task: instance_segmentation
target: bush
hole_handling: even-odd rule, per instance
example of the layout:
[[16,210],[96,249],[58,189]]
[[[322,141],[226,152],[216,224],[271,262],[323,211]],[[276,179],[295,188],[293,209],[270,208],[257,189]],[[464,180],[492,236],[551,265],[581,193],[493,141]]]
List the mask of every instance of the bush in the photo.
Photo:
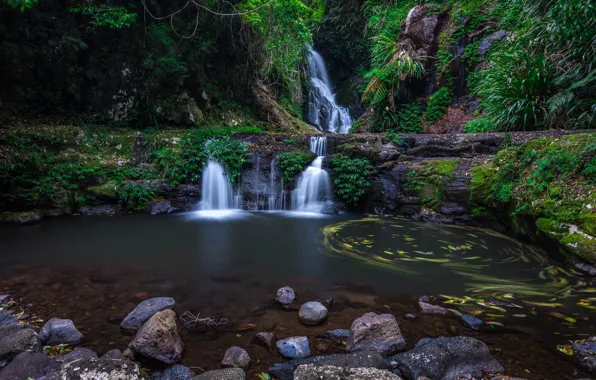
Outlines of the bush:
[[369,178],[374,169],[369,160],[365,158],[351,158],[341,155],[332,157],[330,161],[335,173],[334,180],[335,185],[334,190],[337,195],[343,199],[348,206],[357,206],[361,198],[366,192],[371,185]]
[[426,121],[431,124],[442,118],[451,103],[452,97],[451,91],[448,86],[445,86],[440,89],[431,96],[428,102],[426,111],[425,116]]
[[299,174],[312,162],[315,157],[314,153],[298,152],[285,152],[277,155],[277,165],[281,171],[284,179],[287,182],[291,182],[295,176]]
[[494,130],[494,125],[491,119],[486,117],[481,117],[470,121],[465,125],[464,129],[464,133],[485,133],[490,132]]
[[148,204],[151,200],[155,199],[155,195],[153,191],[147,188],[132,183],[128,183],[118,189],[118,195],[120,202],[122,206],[128,209],[136,211],[142,211],[147,210]]

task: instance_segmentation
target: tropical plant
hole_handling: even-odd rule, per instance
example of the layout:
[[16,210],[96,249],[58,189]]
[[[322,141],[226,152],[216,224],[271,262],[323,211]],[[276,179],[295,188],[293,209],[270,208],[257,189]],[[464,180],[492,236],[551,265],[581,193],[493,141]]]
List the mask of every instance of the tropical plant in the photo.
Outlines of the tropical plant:
[[338,155],[331,158],[330,162],[333,168],[334,174],[335,193],[342,198],[347,205],[352,206],[357,206],[371,184],[369,177],[372,173],[374,169],[370,162],[367,158],[352,158],[342,155]]
[[286,182],[291,182],[294,178],[294,177],[300,173],[311,163],[315,156],[313,153],[307,152],[286,152],[280,153],[277,157],[277,165],[281,171],[283,177]]
[[425,118],[427,122],[431,124],[442,118],[451,103],[452,97],[450,88],[447,85],[441,88],[430,97],[427,105],[427,109],[425,113]]
[[120,29],[126,27],[130,27],[134,25],[137,19],[137,13],[129,11],[129,9],[123,6],[117,6],[106,4],[99,5],[88,5],[69,8],[70,13],[79,13],[92,18],[90,24],[95,26],[102,27],[104,26],[115,29]]
[[123,207],[136,211],[142,211],[147,209],[148,203],[156,197],[154,192],[149,189],[133,183],[128,183],[118,189],[118,196],[121,203]]

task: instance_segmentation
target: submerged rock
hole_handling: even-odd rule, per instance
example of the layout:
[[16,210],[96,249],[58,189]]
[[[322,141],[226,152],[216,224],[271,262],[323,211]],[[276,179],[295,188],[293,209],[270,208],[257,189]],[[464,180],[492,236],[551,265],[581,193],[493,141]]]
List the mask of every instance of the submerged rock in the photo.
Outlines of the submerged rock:
[[23,352],[41,352],[41,342],[36,332],[28,327],[27,329],[20,330],[13,333],[0,340],[0,368],[6,366],[14,357]]
[[123,356],[122,352],[118,349],[114,349],[110,350],[100,357],[103,359],[121,359]]
[[239,368],[229,368],[225,369],[210,371],[194,377],[193,376],[192,380],[245,380],[246,376],[244,371]]
[[328,309],[319,302],[307,302],[300,308],[299,313],[299,318],[302,323],[308,325],[318,325],[322,323],[327,319]]
[[492,356],[487,346],[483,342],[470,337],[460,336],[458,337],[442,337],[435,339],[427,338],[421,339],[413,350],[396,355],[396,359],[399,364],[399,368],[406,378],[412,378],[427,377],[433,379],[455,380],[460,376],[465,376],[479,372],[490,374],[503,372],[504,368]]
[[324,338],[337,341],[337,342],[346,341],[348,340],[350,334],[350,330],[344,329],[335,329],[337,330],[333,330],[325,332],[323,336]]
[[419,307],[422,313],[425,314],[438,314],[445,315],[447,314],[447,310],[445,308],[427,303],[425,302],[419,302]]
[[294,302],[295,298],[295,293],[293,289],[287,286],[286,286],[279,289],[278,289],[276,297],[276,302],[280,303],[282,305],[287,308],[290,305]]
[[0,222],[4,223],[17,224],[29,224],[37,222],[42,219],[42,215],[39,213],[31,211],[25,212],[0,214]]
[[18,319],[7,312],[3,310],[0,310],[0,326],[3,326],[18,323]]
[[64,364],[55,377],[51,377],[51,379],[86,380],[96,380],[100,379],[115,380],[139,380],[143,379],[140,368],[135,362],[110,359],[104,359],[88,358],[86,359],[80,359]]
[[175,306],[175,302],[173,298],[169,297],[156,297],[143,301],[132,311],[127,315],[121,323],[121,327],[125,330],[131,332],[139,330],[143,324],[159,311],[169,309],[173,309]]
[[282,340],[278,340],[276,344],[279,351],[283,356],[289,359],[304,358],[310,356],[310,351],[308,339],[307,337],[290,337]]
[[333,366],[316,366],[311,364],[299,365],[294,374],[294,380],[402,380],[402,378],[386,370],[382,370],[374,368],[355,368],[349,369]]
[[52,346],[61,344],[76,345],[81,344],[84,340],[83,336],[75,326],[72,320],[64,319],[52,318],[43,326],[39,333],[39,336],[43,344]]
[[573,354],[574,356],[584,368],[596,374],[596,336],[591,338],[577,341],[572,345]]
[[181,359],[182,351],[182,342],[178,333],[177,329],[175,312],[171,310],[163,310],[152,316],[141,328],[129,346],[137,352],[147,357],[152,358],[167,364],[173,364],[177,362]]
[[271,353],[274,344],[275,342],[275,334],[266,332],[261,332],[256,334],[254,342],[263,346],[269,350]]
[[150,202],[148,205],[148,211],[150,215],[168,214],[177,210],[176,208],[172,206],[171,202],[168,200],[164,200],[162,201],[158,201]]
[[60,364],[42,353],[38,352],[22,352],[15,357],[0,373],[0,378],[4,380],[19,380],[32,378],[37,379],[55,372],[60,368]]
[[402,335],[398,324],[394,316],[390,314],[385,314],[379,315],[371,312],[364,315],[353,322],[350,330],[350,334],[346,348],[346,352],[367,351],[373,351],[378,352],[384,355],[390,355],[405,348],[405,341]]
[[71,352],[67,354],[63,355],[59,358],[60,362],[67,363],[75,360],[82,359],[98,358],[98,356],[93,350],[86,348],[76,348]]
[[157,372],[152,374],[149,380],[189,380],[195,377],[195,373],[191,369],[187,367],[182,365],[177,364],[167,368],[167,369],[162,372]]
[[250,366],[251,360],[249,354],[243,349],[239,347],[233,346],[228,349],[225,353],[221,365],[223,367],[227,367],[242,368],[244,369]]
[[472,328],[470,329],[478,330],[484,323],[482,320],[471,315],[466,314],[462,314],[460,317],[461,322],[467,327]]

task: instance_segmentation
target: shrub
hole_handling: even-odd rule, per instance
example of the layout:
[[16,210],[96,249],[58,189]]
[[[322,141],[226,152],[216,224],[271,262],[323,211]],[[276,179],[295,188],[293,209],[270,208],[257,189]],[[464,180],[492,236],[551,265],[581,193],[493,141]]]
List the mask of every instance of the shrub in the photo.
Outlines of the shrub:
[[485,133],[490,132],[494,130],[494,125],[491,119],[487,117],[481,117],[470,121],[465,125],[464,130],[465,133]]
[[146,210],[148,206],[148,202],[155,199],[155,195],[153,191],[147,188],[132,183],[128,183],[118,189],[118,196],[121,204],[124,207],[131,210],[140,211]]
[[335,185],[334,190],[337,195],[343,199],[348,206],[357,206],[360,201],[361,197],[365,194],[367,189],[371,186],[371,182],[369,178],[374,169],[369,160],[365,158],[351,158],[341,155],[332,157],[330,161],[335,173],[334,180]]
[[451,103],[452,97],[451,91],[448,86],[445,86],[440,89],[431,96],[428,102],[426,111],[425,116],[426,121],[431,124],[438,120],[442,118]]
[[277,155],[277,165],[281,171],[285,181],[291,182],[295,176],[301,173],[312,161],[315,157],[314,153],[298,152],[285,152]]

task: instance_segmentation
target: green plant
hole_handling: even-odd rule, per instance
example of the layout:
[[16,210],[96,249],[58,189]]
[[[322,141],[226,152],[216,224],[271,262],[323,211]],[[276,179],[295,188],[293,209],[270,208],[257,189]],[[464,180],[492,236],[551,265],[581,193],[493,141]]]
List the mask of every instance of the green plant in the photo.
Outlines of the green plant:
[[465,133],[485,133],[490,132],[494,130],[494,126],[491,119],[486,117],[481,117],[470,121],[465,125],[464,130]]
[[369,160],[365,158],[352,158],[342,155],[336,155],[329,160],[333,168],[334,174],[335,193],[342,198],[347,205],[352,206],[357,206],[361,198],[372,183],[369,178],[374,169]]
[[208,141],[206,147],[206,156],[210,159],[215,160],[225,165],[232,184],[234,184],[241,173],[242,166],[248,162],[249,162],[248,147],[243,141],[230,138],[229,136],[228,136],[217,139]]
[[6,3],[6,4],[14,9],[18,9],[22,12],[23,12],[31,8],[36,5],[39,1],[40,0],[3,0],[2,2]]
[[295,176],[301,173],[312,161],[315,157],[314,153],[306,152],[285,152],[279,154],[276,159],[277,161],[277,165],[281,171],[284,179],[287,182],[291,182]]
[[441,88],[430,97],[428,102],[427,107],[425,114],[425,118],[427,122],[431,124],[442,118],[451,103],[452,97],[450,87],[446,86]]
[[146,210],[150,201],[156,198],[155,194],[152,190],[138,185],[133,183],[128,183],[118,189],[118,196],[121,203],[123,207],[136,211],[142,211]]
[[90,16],[92,20],[89,24],[101,27],[103,26],[115,29],[134,26],[137,18],[137,14],[129,11],[125,6],[117,6],[105,4],[100,5],[89,5],[69,8],[69,12],[74,13],[80,13],[87,16]]

